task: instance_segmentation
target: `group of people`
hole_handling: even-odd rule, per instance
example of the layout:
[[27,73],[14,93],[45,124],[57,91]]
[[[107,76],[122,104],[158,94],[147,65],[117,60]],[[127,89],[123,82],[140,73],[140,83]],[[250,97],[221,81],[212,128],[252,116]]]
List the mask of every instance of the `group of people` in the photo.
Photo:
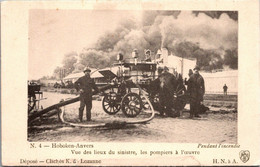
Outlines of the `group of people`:
[[[91,71],[88,67],[83,70],[85,75],[79,78],[74,84],[76,89],[80,94],[80,98],[79,117],[79,121],[82,122],[83,120],[83,113],[85,106],[86,108],[86,117],[87,121],[91,121],[92,98],[93,92],[92,93],[93,88],[96,92],[100,92],[94,81],[90,76]],[[185,78],[185,83],[187,86],[187,92],[190,98],[190,118],[196,117],[200,117],[199,114],[200,107],[202,100],[203,102],[203,97],[205,93],[204,79],[203,78],[199,73],[200,68],[197,66],[192,70],[195,72],[190,71],[189,79],[187,81]],[[165,69],[158,69],[158,73],[160,76],[165,75],[170,75],[167,68],[163,68]],[[166,100],[162,100],[162,102],[168,101],[167,100],[168,95],[167,97],[166,95]],[[173,91],[173,87],[167,90]],[[166,94],[171,94],[170,92],[166,92]],[[173,78],[169,77],[167,77],[171,80]]]
[[[181,87],[179,86],[184,86],[183,83],[182,77],[178,75],[176,76],[170,73],[167,67],[163,67],[165,68],[158,68],[158,82],[160,82],[159,99],[160,103],[162,107],[160,113],[162,116],[165,112],[167,114],[166,115],[175,117],[180,115],[179,113],[175,111],[175,112],[172,111],[173,105],[177,105],[178,104],[173,104],[173,97],[175,92],[174,91]],[[185,77],[185,85],[187,85],[187,93],[188,97],[187,100],[189,100],[190,104],[190,118],[199,117],[200,110],[202,109],[202,105],[201,102],[203,101],[203,97],[205,93],[205,89],[204,78],[200,75],[199,70],[200,70],[199,66],[196,65],[193,70],[189,69],[189,77],[188,81]]]

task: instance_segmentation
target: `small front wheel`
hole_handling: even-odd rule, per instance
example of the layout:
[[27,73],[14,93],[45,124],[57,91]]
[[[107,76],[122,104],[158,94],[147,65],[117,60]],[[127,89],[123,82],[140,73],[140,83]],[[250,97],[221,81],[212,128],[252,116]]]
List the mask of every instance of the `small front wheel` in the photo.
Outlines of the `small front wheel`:
[[143,107],[142,99],[141,98],[138,94],[134,93],[129,93],[125,95],[122,100],[121,105],[122,110],[124,114],[128,117],[136,117],[141,111]]
[[116,114],[120,109],[120,99],[119,101],[118,96],[115,92],[111,92],[107,94],[106,93],[103,99],[102,104],[103,109],[107,114],[112,115]]

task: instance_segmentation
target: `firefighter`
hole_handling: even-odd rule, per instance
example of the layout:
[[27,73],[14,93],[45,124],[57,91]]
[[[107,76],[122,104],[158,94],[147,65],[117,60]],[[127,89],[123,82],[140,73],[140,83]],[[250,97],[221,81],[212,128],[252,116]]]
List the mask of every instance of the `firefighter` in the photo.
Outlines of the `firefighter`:
[[[188,73],[189,79],[190,77],[193,73],[192,69],[189,69],[189,73]],[[186,86],[187,84],[188,86],[188,82],[189,80],[188,78],[188,81],[186,77],[184,82]]]
[[200,70],[199,66],[195,66],[194,71],[194,72],[190,77],[188,83],[188,92],[190,96],[190,118],[197,117],[199,118],[200,116],[198,115],[200,110],[201,102],[203,101],[203,97],[205,93],[205,88],[204,81],[203,77],[199,74],[199,70]]
[[162,67],[158,67],[158,71],[157,69],[158,73],[158,78],[160,74],[161,75],[163,72],[163,68]]
[[160,112],[161,116],[162,115],[165,113],[167,116],[176,117],[176,116],[173,112],[173,100],[174,90],[176,90],[177,82],[177,80],[175,76],[169,72],[168,66],[167,68],[166,65],[163,69],[163,73],[158,76],[160,84],[159,89],[159,100],[161,107],[162,105],[162,109]]
[[79,116],[79,121],[82,122],[83,116],[83,112],[86,105],[86,115],[87,121],[91,121],[91,117],[92,101],[92,94],[93,94],[92,90],[93,88],[96,92],[100,92],[96,85],[94,81],[90,76],[90,74],[91,70],[87,67],[83,71],[85,75],[81,77],[75,82],[75,86],[76,90],[80,93],[80,99]]

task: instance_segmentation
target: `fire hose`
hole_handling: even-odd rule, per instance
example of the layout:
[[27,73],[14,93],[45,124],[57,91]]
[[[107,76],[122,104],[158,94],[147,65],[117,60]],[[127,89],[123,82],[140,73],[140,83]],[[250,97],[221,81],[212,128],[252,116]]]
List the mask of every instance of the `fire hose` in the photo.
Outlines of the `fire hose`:
[[146,94],[147,92],[144,91],[140,86],[141,85],[136,84],[136,85],[139,89],[142,95],[143,95],[145,99],[148,103],[151,109],[152,113],[150,117],[141,120],[131,121],[114,121],[110,123],[105,123],[87,124],[81,124],[77,123],[69,122],[64,119],[64,116],[65,110],[61,110],[60,108],[57,108],[59,115],[58,113],[59,119],[60,119],[62,123],[75,127],[93,128],[106,127],[115,127],[124,126],[128,124],[144,124],[150,121],[154,118],[155,114],[154,108],[153,107],[149,99]]

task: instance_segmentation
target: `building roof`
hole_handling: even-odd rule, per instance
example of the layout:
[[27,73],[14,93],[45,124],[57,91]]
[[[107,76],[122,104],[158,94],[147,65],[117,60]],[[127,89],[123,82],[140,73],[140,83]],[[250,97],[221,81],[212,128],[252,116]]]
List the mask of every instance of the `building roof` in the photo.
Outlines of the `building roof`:
[[64,78],[65,80],[70,79],[78,78],[84,76],[84,73],[82,72],[78,72],[80,73],[74,73],[70,74]]
[[40,82],[43,83],[53,83],[60,82],[60,80],[48,79],[41,79]]
[[238,70],[222,70],[224,71],[212,72],[200,72],[200,74],[204,77],[238,77]]

